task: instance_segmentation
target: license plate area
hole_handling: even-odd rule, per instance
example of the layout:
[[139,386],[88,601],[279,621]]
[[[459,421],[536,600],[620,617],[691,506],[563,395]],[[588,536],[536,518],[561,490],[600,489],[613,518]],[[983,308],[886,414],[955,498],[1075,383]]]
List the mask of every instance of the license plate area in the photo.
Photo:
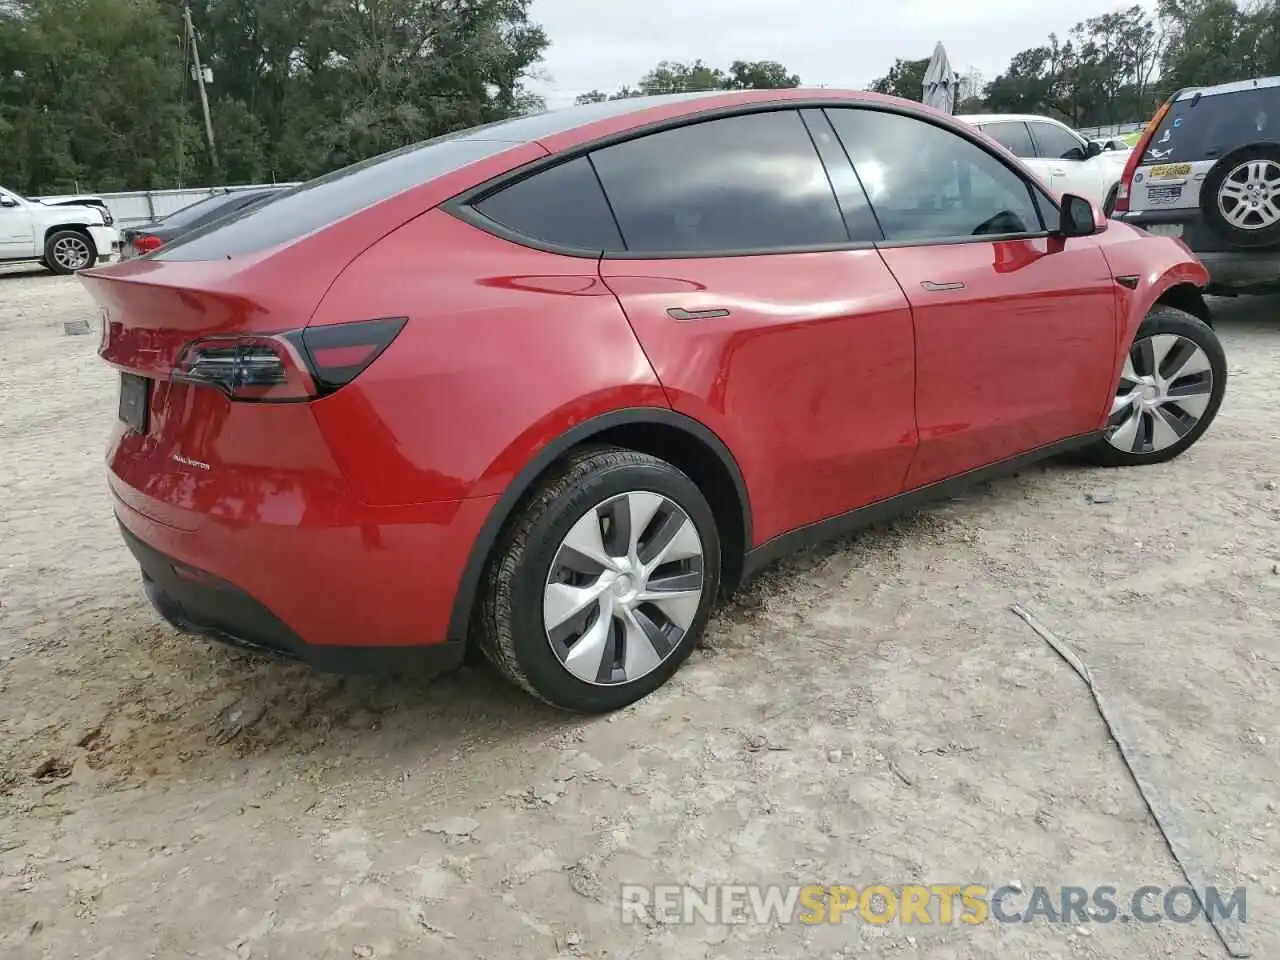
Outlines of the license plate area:
[[142,434],[147,433],[149,421],[149,400],[151,381],[147,378],[130,373],[121,373],[119,405],[119,418],[131,429]]

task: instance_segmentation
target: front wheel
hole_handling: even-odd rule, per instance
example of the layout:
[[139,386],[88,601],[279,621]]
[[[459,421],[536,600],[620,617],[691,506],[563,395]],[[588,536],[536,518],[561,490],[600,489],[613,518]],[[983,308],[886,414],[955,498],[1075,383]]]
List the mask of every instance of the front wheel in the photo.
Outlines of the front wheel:
[[44,262],[48,269],[57,274],[68,275],[93,266],[97,258],[93,242],[88,235],[76,230],[59,230],[50,235],[46,240]]
[[1144,319],[1126,356],[1104,437],[1084,452],[1087,459],[1102,466],[1132,466],[1166,462],[1186,451],[1208,428],[1219,410],[1225,392],[1227,369],[1225,354],[1215,332],[1200,319],[1174,308],[1158,305]]
[[632,703],[661,686],[688,656],[705,626],[719,588],[720,542],[713,514],[697,485],[671,464],[643,453],[613,448],[593,448],[572,455],[540,485],[503,540],[490,568],[479,613],[479,641],[484,653],[509,679],[549,704],[568,710],[589,713],[610,711]]

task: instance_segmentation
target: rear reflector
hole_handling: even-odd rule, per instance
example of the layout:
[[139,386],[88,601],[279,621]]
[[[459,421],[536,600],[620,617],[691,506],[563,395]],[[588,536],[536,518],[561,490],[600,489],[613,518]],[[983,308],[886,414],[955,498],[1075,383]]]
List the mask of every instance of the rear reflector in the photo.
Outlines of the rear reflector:
[[256,402],[292,402],[309,400],[331,393],[353,380],[389,346],[407,322],[403,317],[312,328],[271,335],[236,335],[205,338],[188,343],[182,350],[170,378],[179,383],[216,388],[233,400]]

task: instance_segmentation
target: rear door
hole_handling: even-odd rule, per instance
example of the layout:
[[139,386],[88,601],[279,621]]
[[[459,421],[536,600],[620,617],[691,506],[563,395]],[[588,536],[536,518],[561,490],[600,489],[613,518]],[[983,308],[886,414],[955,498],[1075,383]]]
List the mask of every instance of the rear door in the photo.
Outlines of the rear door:
[[1027,123],[1036,144],[1037,153],[1049,171],[1051,188],[1060,195],[1070,193],[1085,197],[1100,206],[1105,202],[1102,171],[1088,155],[1086,141],[1065,126],[1045,120],[1036,120]]
[[1050,185],[1052,176],[1049,162],[1037,155],[1035,145],[1025,120],[988,122],[981,124],[980,129],[1010,151],[1040,178],[1046,186]]
[[906,484],[912,489],[1098,429],[1109,388],[1117,333],[1114,280],[1093,237],[1063,241],[1048,235],[1043,218],[1052,209],[1048,198],[1017,171],[977,142],[920,118],[864,108],[826,110],[859,175],[886,236],[879,249],[913,306],[916,328],[916,417],[921,441]]
[[[709,426],[731,445],[749,482],[757,541],[898,493],[914,451],[914,335],[909,303],[872,244],[880,235],[863,193],[822,114],[783,108],[688,124],[594,151],[590,157],[617,221],[626,250],[605,252],[600,274],[619,299],[674,408]],[[837,160],[829,177],[821,157]]]

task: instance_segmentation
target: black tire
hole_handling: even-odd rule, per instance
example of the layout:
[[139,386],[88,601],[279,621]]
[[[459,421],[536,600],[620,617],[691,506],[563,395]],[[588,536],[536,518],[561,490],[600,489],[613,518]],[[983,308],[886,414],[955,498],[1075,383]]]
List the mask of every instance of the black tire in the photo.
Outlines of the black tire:
[[1214,420],[1223,400],[1227,377],[1227,365],[1224,351],[1214,331],[1197,317],[1171,307],[1157,304],[1146,317],[1136,333],[1130,351],[1140,350],[1142,341],[1159,334],[1170,334],[1184,338],[1202,350],[1208,359],[1212,378],[1208,402],[1198,421],[1173,444],[1160,449],[1136,452],[1120,449],[1104,438],[1082,451],[1082,458],[1093,465],[1112,467],[1137,466],[1166,462],[1178,456],[1195,443]]
[[1111,187],[1105,199],[1103,207],[1104,215],[1110,218],[1114,212],[1118,196],[1118,184]]
[[[610,447],[592,447],[571,454],[544,478],[499,542],[488,568],[477,614],[478,642],[485,655],[508,679],[550,705],[573,712],[598,713],[613,711],[643,698],[671,678],[696,645],[714,606],[720,579],[720,542],[714,516],[701,491],[686,475],[667,462],[642,453]],[[703,594],[689,628],[655,669],[636,680],[607,685],[587,683],[570,673],[553,650],[543,625],[543,595],[551,566],[566,535],[587,512],[608,498],[635,491],[659,493],[681,507],[703,542]]]
[[[48,236],[45,243],[43,263],[53,274],[68,275],[93,266],[99,257],[91,237],[83,231],[71,229],[56,230]],[[83,249],[87,255],[85,262],[77,266],[72,266],[56,253],[62,243],[72,243]]]
[[1233,247],[1245,249],[1254,249],[1280,246],[1280,222],[1256,229],[1244,229],[1227,222],[1219,205],[1220,191],[1227,177],[1243,163],[1253,160],[1266,160],[1280,165],[1280,143],[1267,142],[1252,144],[1236,149],[1222,157],[1208,172],[1201,187],[1200,203],[1205,222],[1211,229]]

